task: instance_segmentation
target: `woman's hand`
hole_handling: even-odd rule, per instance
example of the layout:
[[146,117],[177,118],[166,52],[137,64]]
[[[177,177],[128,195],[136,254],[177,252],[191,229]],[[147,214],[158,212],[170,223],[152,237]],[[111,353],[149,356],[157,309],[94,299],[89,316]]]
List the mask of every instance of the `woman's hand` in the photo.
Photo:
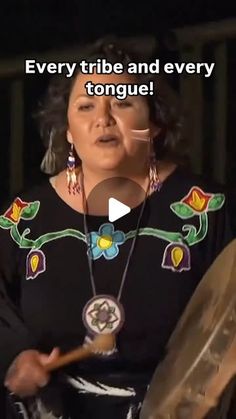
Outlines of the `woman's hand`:
[[54,348],[50,354],[41,353],[36,350],[26,350],[20,353],[14,360],[7,371],[4,384],[10,392],[12,392],[20,397],[27,397],[35,395],[38,392],[39,388],[46,386],[50,378],[50,374],[46,370],[45,366],[49,363],[55,360],[59,357],[59,348]]

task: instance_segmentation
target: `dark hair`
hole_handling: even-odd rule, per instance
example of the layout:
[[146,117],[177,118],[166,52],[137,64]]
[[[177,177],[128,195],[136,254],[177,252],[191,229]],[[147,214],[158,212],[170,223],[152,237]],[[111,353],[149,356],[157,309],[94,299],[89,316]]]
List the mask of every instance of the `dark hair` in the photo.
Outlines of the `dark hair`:
[[[154,83],[154,94],[147,97],[150,109],[151,120],[161,128],[161,133],[158,134],[158,140],[154,142],[155,152],[158,160],[168,160],[178,164],[182,164],[186,162],[188,155],[188,150],[186,141],[183,132],[183,125],[179,111],[179,105],[176,93],[174,91],[166,81],[162,74],[158,74],[154,79],[153,75],[147,74],[141,74],[137,76],[141,83],[146,83],[153,79]],[[36,115],[39,122],[41,136],[46,147],[48,147],[50,139],[55,161],[54,169],[52,174],[56,174],[65,168],[69,150],[69,144],[66,139],[67,121],[67,111],[69,96],[78,73],[77,71],[71,78],[67,78],[63,75],[54,77],[50,84],[46,95]],[[83,59],[89,62],[93,62],[99,58],[104,58],[111,63],[120,62],[125,66],[130,62],[150,62],[155,48],[155,42],[153,38],[141,39],[118,39],[114,37],[106,37],[92,44],[87,45],[82,48],[78,54],[78,62]]]

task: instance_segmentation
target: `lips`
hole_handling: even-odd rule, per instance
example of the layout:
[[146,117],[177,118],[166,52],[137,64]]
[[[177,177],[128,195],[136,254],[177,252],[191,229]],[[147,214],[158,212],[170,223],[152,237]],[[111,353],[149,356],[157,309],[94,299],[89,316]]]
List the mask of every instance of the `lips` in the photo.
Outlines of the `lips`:
[[117,135],[109,134],[105,134],[100,136],[96,139],[96,144],[102,145],[111,144],[111,145],[113,144],[115,145],[119,143],[120,141],[119,137]]

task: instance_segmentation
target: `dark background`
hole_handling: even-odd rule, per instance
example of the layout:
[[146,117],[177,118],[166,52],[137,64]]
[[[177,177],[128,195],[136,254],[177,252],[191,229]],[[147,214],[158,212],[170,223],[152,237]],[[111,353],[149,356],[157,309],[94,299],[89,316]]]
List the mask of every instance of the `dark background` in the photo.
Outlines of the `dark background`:
[[204,0],[151,0],[127,2],[106,0],[94,2],[88,1],[69,0],[60,2],[56,0],[42,1],[18,0],[1,3],[1,56],[11,56],[17,53],[32,51],[36,52],[51,48],[74,44],[83,40],[93,40],[108,33],[123,35],[151,33],[161,37],[169,30],[177,27],[224,19],[234,17],[236,12],[235,2],[227,0],[222,1]]
[[[128,36],[149,34],[153,35],[160,41],[162,56],[170,61],[176,54],[169,46],[168,40],[173,29],[191,25],[206,23],[236,17],[236,7],[234,1],[186,0],[149,0],[131,2],[111,1],[66,0],[62,2],[54,0],[46,1],[15,0],[6,2],[1,1],[0,10],[0,65],[8,59],[14,59],[19,56],[27,58],[29,54],[70,47],[84,41],[92,41],[99,37],[109,34]],[[40,172],[39,165],[43,155],[43,149],[36,126],[32,120],[31,115],[48,83],[48,77],[36,77],[30,78],[25,75],[25,109],[24,113],[25,137],[24,160],[24,186],[32,184],[39,180],[42,176]],[[9,110],[10,103],[9,94],[9,88],[11,81],[11,76],[0,80],[0,198],[1,204],[10,197],[8,168],[9,162],[10,121]],[[234,214],[234,201],[236,178],[235,172],[236,166],[235,130],[234,117],[236,109],[235,104],[235,40],[229,42],[231,66],[229,77],[231,81],[229,88],[229,107],[231,116],[228,121],[229,165],[227,176],[227,183],[230,189],[232,198],[231,207]],[[210,174],[211,170],[208,164],[208,157],[206,152],[204,170]],[[3,407],[0,406],[0,418],[4,419]]]

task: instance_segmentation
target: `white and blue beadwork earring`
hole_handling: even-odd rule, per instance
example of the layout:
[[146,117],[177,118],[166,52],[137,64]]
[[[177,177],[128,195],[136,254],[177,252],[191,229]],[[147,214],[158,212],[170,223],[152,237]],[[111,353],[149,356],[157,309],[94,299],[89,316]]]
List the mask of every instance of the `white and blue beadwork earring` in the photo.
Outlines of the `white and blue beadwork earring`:
[[67,178],[67,182],[68,190],[69,194],[73,194],[80,193],[80,186],[78,180],[78,175],[76,172],[76,166],[75,164],[76,160],[74,154],[74,147],[72,143],[70,148],[68,157],[67,162],[67,172],[66,170]]

